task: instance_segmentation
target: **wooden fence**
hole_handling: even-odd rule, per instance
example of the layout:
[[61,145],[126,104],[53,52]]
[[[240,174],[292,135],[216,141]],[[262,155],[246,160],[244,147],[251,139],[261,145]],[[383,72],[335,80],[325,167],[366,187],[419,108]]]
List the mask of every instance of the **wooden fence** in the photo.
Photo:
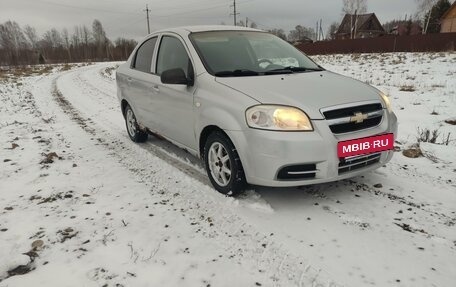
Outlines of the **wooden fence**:
[[297,46],[297,47],[308,55],[331,54],[367,53],[405,52],[431,52],[456,51],[456,33],[442,33],[440,34],[431,34],[407,36],[386,35],[381,37],[365,39],[341,40],[322,41],[313,43],[304,43]]

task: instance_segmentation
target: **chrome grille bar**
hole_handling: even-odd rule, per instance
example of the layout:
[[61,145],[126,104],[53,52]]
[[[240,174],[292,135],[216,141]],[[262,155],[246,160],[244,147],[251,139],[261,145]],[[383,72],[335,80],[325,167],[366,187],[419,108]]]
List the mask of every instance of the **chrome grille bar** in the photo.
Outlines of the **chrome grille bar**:
[[[343,118],[333,119],[331,120],[327,120],[328,125],[332,126],[333,125],[346,124],[351,123],[351,118],[353,117],[345,117]],[[370,119],[374,118],[383,117],[384,113],[383,109],[378,111],[372,112],[365,114],[368,117],[365,119]]]

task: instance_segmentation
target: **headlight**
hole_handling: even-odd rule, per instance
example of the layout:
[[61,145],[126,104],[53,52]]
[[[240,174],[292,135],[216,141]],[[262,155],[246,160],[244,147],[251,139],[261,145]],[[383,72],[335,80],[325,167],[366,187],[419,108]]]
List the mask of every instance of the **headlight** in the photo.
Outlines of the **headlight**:
[[246,112],[246,119],[249,127],[267,130],[284,131],[313,131],[312,125],[307,115],[302,111],[293,107],[269,105],[260,105],[249,108]]
[[391,104],[389,97],[385,94],[384,93],[380,93],[380,95],[385,105],[385,106],[390,113],[392,111]]

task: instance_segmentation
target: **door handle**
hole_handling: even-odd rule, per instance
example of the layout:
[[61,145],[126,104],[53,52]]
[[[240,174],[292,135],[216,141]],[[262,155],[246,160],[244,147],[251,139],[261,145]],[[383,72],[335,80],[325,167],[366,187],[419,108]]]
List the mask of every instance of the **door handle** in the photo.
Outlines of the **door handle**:
[[158,93],[160,90],[158,86],[159,85],[154,85],[152,88],[154,92]]

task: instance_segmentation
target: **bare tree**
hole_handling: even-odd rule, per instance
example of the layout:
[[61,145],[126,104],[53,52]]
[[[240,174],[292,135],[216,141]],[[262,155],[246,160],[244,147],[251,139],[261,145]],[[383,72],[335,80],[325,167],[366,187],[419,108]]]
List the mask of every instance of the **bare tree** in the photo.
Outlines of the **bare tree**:
[[327,39],[334,39],[336,38],[336,34],[340,25],[341,24],[337,22],[333,22],[329,27],[327,33]]
[[423,16],[428,13],[437,2],[439,0],[414,0],[417,2],[418,6],[418,14],[421,16]]
[[315,38],[315,30],[312,28],[305,27],[300,25],[297,25],[294,30],[289,31],[288,40],[292,42],[307,39],[305,38],[311,39]]
[[83,58],[88,59],[89,59],[89,44],[91,40],[91,34],[88,28],[84,25],[79,29],[80,35],[80,39],[82,40],[83,52]]
[[72,59],[71,48],[71,43],[68,31],[65,27],[62,31],[61,36],[62,34],[63,45],[67,52],[68,56],[68,59],[71,63]]
[[126,59],[137,44],[137,42],[136,41],[122,38],[117,38],[114,43],[115,44],[114,53],[114,58]]
[[284,40],[287,40],[287,37],[284,30],[282,29],[270,29],[272,30],[268,30],[268,32]]
[[19,25],[15,22],[11,21],[8,21],[0,25],[0,45],[5,51],[6,56],[11,64],[18,64],[21,57],[20,56],[21,52],[29,47],[25,36],[22,30]]
[[[244,20],[241,20],[237,22],[237,26],[244,27],[248,27],[256,29],[258,26],[255,22],[251,21],[250,22],[248,18],[246,23]],[[221,25],[226,25],[222,23]]]
[[82,36],[82,38],[84,45],[88,46],[90,41],[91,41],[91,34],[88,28],[84,25],[83,25],[80,30],[80,32]]
[[342,12],[345,14],[353,14],[357,13],[358,14],[362,14],[367,12],[367,0],[343,0],[343,5]]
[[63,41],[59,31],[54,28],[44,33],[43,38],[44,44],[45,44],[44,48],[56,48],[62,45]]
[[28,25],[27,24],[24,28],[24,33],[32,49],[35,49],[38,41],[38,37],[37,34],[36,29]]
[[107,37],[102,25],[100,21],[94,21],[93,32],[85,26],[78,26],[74,28],[74,32],[71,36],[67,29],[59,31],[54,28],[47,31],[41,36],[37,35],[36,30],[30,26],[26,26],[22,29],[16,22],[8,21],[4,23],[0,23],[0,65],[17,65],[43,63],[62,63],[98,60],[126,60],[136,45],[136,41],[127,39],[119,39],[113,44]]
[[81,42],[79,36],[80,32],[79,34],[79,28],[80,27],[76,26],[74,28],[73,36],[72,34],[71,42],[74,47],[78,47],[79,46]]
[[447,0],[438,0],[425,15],[425,27],[423,32],[426,33],[440,33],[441,27],[441,18],[445,13],[451,7],[451,3]]
[[92,34],[97,50],[97,57],[99,57],[103,58],[103,52],[105,49],[108,55],[108,50],[107,39],[106,34],[102,25],[100,21],[96,19],[93,21],[92,28]]

